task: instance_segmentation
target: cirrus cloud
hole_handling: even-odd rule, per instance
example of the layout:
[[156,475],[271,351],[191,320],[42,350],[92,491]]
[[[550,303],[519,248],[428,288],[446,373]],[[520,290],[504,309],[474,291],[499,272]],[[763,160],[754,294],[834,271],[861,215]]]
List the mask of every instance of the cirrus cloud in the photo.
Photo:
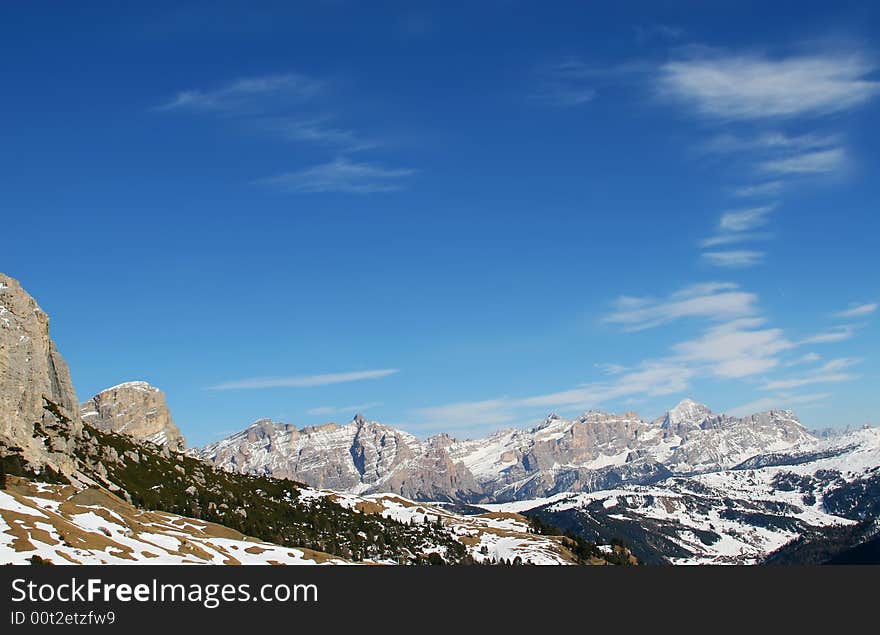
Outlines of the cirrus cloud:
[[218,391],[291,387],[296,388],[303,388],[382,378],[398,373],[398,369],[391,368],[313,375],[305,376],[277,377],[262,377],[241,379],[228,381],[208,387],[208,390]]

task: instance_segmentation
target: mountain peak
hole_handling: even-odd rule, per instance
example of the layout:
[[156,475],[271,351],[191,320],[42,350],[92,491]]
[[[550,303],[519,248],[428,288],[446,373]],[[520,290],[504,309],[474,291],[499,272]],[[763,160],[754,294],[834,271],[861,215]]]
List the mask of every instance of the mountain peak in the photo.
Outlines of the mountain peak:
[[134,380],[121,383],[101,391],[101,393],[104,393],[121,389],[127,389],[157,392],[160,390],[148,382],[141,380]]
[[703,404],[688,398],[686,398],[681,401],[672,409],[667,412],[665,418],[667,423],[671,424],[688,423],[698,423],[713,414],[710,408]]
[[185,446],[184,437],[175,423],[168,408],[164,395],[159,389],[144,381],[130,381],[102,390],[79,407],[83,421],[101,430],[125,434],[140,440],[150,441],[158,445],[166,445],[174,449],[183,450]]

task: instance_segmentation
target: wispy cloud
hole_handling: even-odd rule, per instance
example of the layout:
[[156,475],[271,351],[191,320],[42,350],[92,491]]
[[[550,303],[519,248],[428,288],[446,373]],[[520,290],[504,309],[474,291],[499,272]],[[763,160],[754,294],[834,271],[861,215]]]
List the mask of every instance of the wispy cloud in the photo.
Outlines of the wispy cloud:
[[378,141],[366,139],[351,129],[335,125],[330,115],[319,115],[315,116],[286,116],[268,117],[260,120],[258,126],[278,134],[285,139],[293,141],[305,142],[336,147],[347,152],[356,152],[371,149],[381,145]]
[[480,401],[465,401],[416,409],[413,414],[415,423],[412,427],[438,428],[446,430],[469,428],[495,427],[508,425],[516,420],[515,402],[505,399],[493,399]]
[[406,178],[416,174],[416,170],[404,168],[388,168],[374,163],[353,161],[344,157],[340,157],[330,162],[260,180],[260,183],[288,191],[311,192],[332,192],[365,193],[388,192],[400,190],[404,188]]
[[754,55],[733,55],[703,51],[702,56],[668,62],[660,68],[660,88],[662,93],[690,104],[703,115],[724,119],[762,119],[824,114],[842,111],[864,103],[880,91],[880,83],[868,78],[877,67],[862,55],[847,53],[774,58]]
[[779,365],[778,353],[795,348],[796,344],[785,338],[781,328],[762,328],[764,320],[757,318],[746,318],[733,321],[711,328],[702,335],[694,339],[674,345],[673,351],[681,360],[706,364],[714,375],[724,378],[740,378],[768,371]]
[[775,154],[827,148],[839,145],[841,141],[839,135],[823,135],[811,134],[791,135],[777,131],[771,131],[749,136],[738,135],[727,133],[716,135],[698,147],[700,153],[719,154],[745,153],[750,155],[759,154]]
[[591,383],[570,389],[552,393],[528,397],[516,401],[514,405],[532,407],[552,408],[563,407],[586,409],[616,399],[640,395],[658,396],[679,393],[687,389],[689,383],[696,375],[696,369],[672,360],[651,360],[640,363],[637,367],[615,377],[612,381]]
[[695,375],[695,371],[683,365],[650,360],[632,368],[608,381],[592,383],[561,391],[520,398],[500,398],[480,401],[462,402],[418,409],[414,413],[415,427],[428,427],[447,430],[452,429],[484,430],[489,427],[509,426],[521,420],[524,413],[537,413],[560,408],[584,410],[598,406],[611,400],[643,395],[663,396],[682,392]]
[[278,108],[279,101],[288,104],[312,99],[322,91],[323,83],[307,76],[295,73],[269,75],[238,79],[230,83],[210,89],[191,89],[178,92],[174,97],[160,106],[160,111],[187,110],[235,113],[249,112],[253,113]]
[[779,180],[775,180],[751,185],[746,185],[733,188],[732,192],[734,196],[745,198],[750,197],[755,197],[773,195],[777,194],[782,190],[784,183]]
[[397,373],[399,369],[376,369],[370,370],[303,376],[281,377],[263,377],[234,380],[221,383],[207,388],[215,391],[257,389],[288,387],[299,388],[313,387],[350,382],[383,378]]
[[741,417],[772,409],[787,408],[791,408],[795,406],[813,404],[823,401],[830,397],[831,393],[815,393],[813,394],[780,394],[761,398],[738,406],[733,408],[725,409],[725,413],[732,416]]
[[759,170],[765,173],[784,175],[805,175],[837,172],[844,167],[846,160],[846,154],[843,148],[837,148],[808,152],[783,158],[766,161],[759,164]]
[[596,73],[581,61],[574,59],[570,59],[559,63],[545,66],[539,70],[536,86],[531,95],[532,100],[543,105],[564,108],[579,106],[592,101],[596,95],[594,84]]
[[[386,168],[369,161],[355,161],[345,156],[373,149],[388,142],[364,134],[352,126],[341,123],[336,111],[343,107],[336,84],[298,73],[246,77],[212,88],[189,89],[178,93],[159,107],[160,111],[211,116],[226,125],[233,124],[241,129],[259,133],[268,139],[329,148],[338,158],[333,161],[263,179],[257,182],[272,184],[291,191],[314,192],[346,191],[351,192],[385,192],[401,189],[400,179],[413,174],[415,170]],[[344,109],[351,111],[350,100],[345,100]]]
[[717,247],[746,242],[766,240],[770,238],[770,234],[765,233],[743,232],[737,232],[735,233],[719,234],[705,239],[700,242],[701,247],[706,248]]
[[[720,247],[767,238],[767,234],[757,234],[750,231],[766,224],[768,215],[776,209],[776,204],[732,210],[722,213],[719,225],[720,234],[702,240],[700,245],[704,248]],[[741,268],[755,265],[763,261],[764,253],[752,250],[726,250],[724,251],[710,251],[702,254],[703,259],[715,266],[730,268]]]
[[802,344],[817,344],[834,343],[851,339],[855,333],[855,327],[852,325],[841,325],[829,331],[810,336],[801,341]]
[[764,206],[745,209],[727,211],[722,214],[720,224],[721,229],[725,231],[740,232],[747,231],[763,225],[767,223],[767,216],[775,209],[775,205]]
[[780,329],[761,328],[762,320],[751,319],[735,321],[709,329],[702,336],[676,345],[668,357],[643,361],[631,367],[615,366],[613,374],[606,380],[589,383],[563,390],[517,398],[499,398],[480,401],[462,402],[417,410],[415,419],[423,422],[422,426],[444,429],[459,428],[475,429],[514,423],[525,412],[565,409],[582,411],[622,399],[680,394],[688,390],[693,380],[710,375],[728,379],[739,379],[766,372],[779,364],[778,354],[796,346],[784,337]]
[[702,257],[714,266],[729,268],[743,268],[753,266],[763,261],[764,256],[764,252],[751,250],[733,250],[729,251],[713,251],[703,253]]
[[866,303],[864,304],[859,304],[851,305],[848,309],[835,313],[836,317],[849,319],[850,318],[864,317],[873,313],[878,309],[878,303]]
[[382,406],[383,402],[370,402],[361,404],[340,407],[336,406],[324,406],[312,408],[307,411],[307,415],[318,416],[326,416],[338,414],[350,414],[352,415]]
[[722,321],[755,314],[756,308],[757,296],[740,290],[737,284],[731,283],[712,282],[691,285],[673,293],[668,297],[660,299],[645,297],[621,296],[615,302],[615,311],[603,318],[604,322],[623,325],[630,330],[640,330],[654,327],[683,318],[705,318],[717,321]]
[[551,107],[568,108],[585,105],[595,99],[600,89],[609,85],[617,85],[636,77],[649,76],[656,72],[656,64],[635,60],[616,63],[600,63],[592,64],[575,57],[571,57],[560,61],[542,65],[533,70],[532,76],[533,80],[529,97],[535,103]]
[[790,367],[804,364],[808,364],[817,362],[821,360],[821,356],[813,352],[803,355],[785,364],[786,367]]
[[830,361],[808,374],[799,377],[769,381],[764,386],[764,390],[787,390],[808,385],[847,382],[857,379],[858,375],[842,371],[860,362],[860,360],[852,358],[838,358]]
[[623,296],[616,301],[617,310],[605,318],[606,322],[620,325],[629,331],[653,327],[685,319],[697,319],[716,323],[702,327],[697,335],[671,345],[666,355],[626,365],[611,363],[594,365],[604,375],[598,380],[555,391],[532,395],[461,402],[421,409],[415,412],[416,427],[484,431],[488,427],[506,426],[526,420],[537,413],[555,410],[581,411],[627,400],[687,393],[697,379],[749,381],[774,394],[726,411],[735,414],[749,414],[767,409],[814,403],[826,398],[828,394],[797,394],[787,391],[812,384],[844,382],[856,377],[846,370],[861,360],[851,358],[836,358],[794,377],[766,379],[766,375],[780,369],[818,362],[821,357],[812,351],[786,364],[786,356],[808,343],[850,336],[849,327],[845,326],[828,333],[797,341],[787,336],[783,329],[769,326],[758,310],[757,296],[743,291],[735,284],[723,282],[693,284],[662,298]]

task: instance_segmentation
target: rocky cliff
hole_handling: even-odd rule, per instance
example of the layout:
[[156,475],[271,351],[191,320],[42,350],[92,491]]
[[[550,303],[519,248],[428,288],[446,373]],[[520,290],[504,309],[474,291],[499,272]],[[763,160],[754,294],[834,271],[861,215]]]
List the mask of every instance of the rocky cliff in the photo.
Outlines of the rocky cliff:
[[49,317],[15,279],[0,273],[0,446],[21,448],[20,455],[36,469],[47,467],[65,473],[74,470],[68,438],[47,433],[63,416],[70,420],[70,430],[75,435],[81,431],[78,403],[67,366],[50,337],[49,330]]
[[125,383],[103,390],[82,405],[80,410],[83,421],[101,430],[124,434],[160,445],[166,445],[175,450],[183,450],[185,446],[184,437],[175,423],[168,408],[164,394],[157,388],[143,381],[134,381]]
[[245,430],[217,443],[206,446],[199,454],[201,458],[230,471],[261,474],[301,481],[317,487],[355,492],[393,492],[414,498],[432,499],[466,498],[478,491],[477,484],[467,470],[451,461],[443,448],[423,445],[414,435],[363,418],[359,415],[346,425],[330,424],[302,428],[265,419],[257,421]]

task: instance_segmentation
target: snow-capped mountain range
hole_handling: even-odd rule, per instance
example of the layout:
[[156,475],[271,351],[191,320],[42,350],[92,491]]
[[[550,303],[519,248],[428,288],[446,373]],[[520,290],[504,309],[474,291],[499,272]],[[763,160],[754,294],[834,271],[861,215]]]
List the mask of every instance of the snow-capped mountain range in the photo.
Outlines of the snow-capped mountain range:
[[[704,564],[757,564],[777,549],[796,553],[788,562],[809,563],[810,542],[830,544],[829,556],[840,545],[856,545],[880,536],[880,429],[867,428],[824,439],[792,451],[758,455],[731,469],[683,476],[674,476],[650,485],[632,484],[590,493],[560,493],[547,498],[479,506],[493,512],[523,513],[576,533],[589,540],[602,542],[604,536],[623,536],[638,557],[645,563]],[[820,563],[825,556],[813,558]]]
[[357,416],[347,425],[330,424],[301,428],[268,420],[259,420],[247,429],[193,453],[225,470],[288,478],[319,487],[355,493],[394,492],[414,499],[500,502],[550,496],[562,492],[590,492],[628,484],[650,484],[671,476],[727,470],[761,454],[795,451],[816,444],[819,440],[805,429],[791,410],[773,410],[741,418],[714,413],[706,406],[687,399],[651,422],[630,411],[620,415],[593,410],[571,421],[552,414],[535,428],[504,430],[481,439],[459,441],[443,433],[421,441],[409,433]]

